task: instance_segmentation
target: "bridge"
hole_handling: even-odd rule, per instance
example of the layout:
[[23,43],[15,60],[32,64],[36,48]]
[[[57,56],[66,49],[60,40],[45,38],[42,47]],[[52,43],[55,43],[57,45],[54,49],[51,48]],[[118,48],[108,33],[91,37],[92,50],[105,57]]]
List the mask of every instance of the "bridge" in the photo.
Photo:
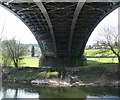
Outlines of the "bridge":
[[[86,44],[91,34],[95,28],[107,15],[120,6],[120,1],[118,0],[103,0],[103,2],[100,1],[102,0],[0,0],[0,5],[10,11],[25,23],[26,25],[31,31],[35,37],[38,42],[40,48],[42,52],[42,55],[40,59],[40,66],[69,66],[79,66],[84,63],[83,59],[83,55]],[[25,38],[29,38],[29,35],[28,37]]]

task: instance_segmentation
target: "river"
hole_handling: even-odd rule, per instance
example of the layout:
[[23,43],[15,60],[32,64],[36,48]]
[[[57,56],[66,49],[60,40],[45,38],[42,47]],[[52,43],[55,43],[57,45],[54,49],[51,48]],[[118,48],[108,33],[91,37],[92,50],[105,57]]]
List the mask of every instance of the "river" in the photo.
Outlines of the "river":
[[[29,100],[34,100],[33,98],[36,98],[35,100],[40,100],[44,98],[44,99],[53,98],[63,98],[62,100],[65,98],[82,98],[82,100],[93,100],[94,97],[94,100],[120,100],[120,95],[118,91],[120,91],[116,88],[101,87],[97,88],[94,87],[90,88],[73,88],[75,87],[67,88],[53,88],[43,87],[32,85],[23,84],[13,83],[3,83],[1,88],[0,89],[0,100],[3,99],[1,100],[6,100],[5,98],[12,98],[11,100],[13,100],[13,98],[17,98],[17,99],[14,100],[18,100],[20,99],[19,98],[23,98],[19,100],[24,100],[24,99],[27,100],[24,98],[32,98],[32,99]],[[10,99],[6,99],[8,100]]]

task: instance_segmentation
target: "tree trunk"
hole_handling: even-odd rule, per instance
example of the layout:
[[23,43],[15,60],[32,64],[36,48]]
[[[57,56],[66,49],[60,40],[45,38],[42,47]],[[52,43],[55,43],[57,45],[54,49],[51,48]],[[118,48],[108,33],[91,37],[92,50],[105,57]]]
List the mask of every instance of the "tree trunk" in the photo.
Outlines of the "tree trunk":
[[14,66],[15,64],[15,68],[18,68],[18,65],[15,61]]
[[65,79],[66,74],[65,69],[63,66],[61,69],[61,78],[62,80]]
[[18,94],[18,89],[19,88],[15,89],[15,93],[14,96],[15,100],[17,100]]
[[14,59],[14,64],[15,68],[18,68],[18,61],[15,61]]
[[118,58],[118,63],[120,67],[120,55]]

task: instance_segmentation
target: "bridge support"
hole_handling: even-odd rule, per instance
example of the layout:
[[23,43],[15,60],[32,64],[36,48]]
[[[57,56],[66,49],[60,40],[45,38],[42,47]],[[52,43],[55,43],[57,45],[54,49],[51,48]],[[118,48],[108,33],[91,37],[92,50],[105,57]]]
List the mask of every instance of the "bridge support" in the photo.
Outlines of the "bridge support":
[[77,58],[79,57],[73,57],[69,58],[65,57],[67,58],[63,57],[55,57],[41,56],[39,63],[39,66],[46,67],[75,67],[82,66],[87,64],[87,60],[85,56],[83,56],[80,58],[81,57]]

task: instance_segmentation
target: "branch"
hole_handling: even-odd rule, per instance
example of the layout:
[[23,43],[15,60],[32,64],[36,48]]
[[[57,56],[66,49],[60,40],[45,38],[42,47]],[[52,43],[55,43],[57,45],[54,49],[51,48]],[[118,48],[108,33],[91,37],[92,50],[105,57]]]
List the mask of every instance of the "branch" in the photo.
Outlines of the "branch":
[[11,47],[7,41],[6,47],[7,45],[8,51],[9,51],[12,58],[14,61],[15,56],[13,51]]
[[2,36],[5,26],[5,21],[4,21],[1,33],[0,36],[1,34],[0,38],[0,42],[2,40]]
[[109,42],[108,45],[111,49],[114,54],[118,57],[119,57],[119,56],[111,45]]

